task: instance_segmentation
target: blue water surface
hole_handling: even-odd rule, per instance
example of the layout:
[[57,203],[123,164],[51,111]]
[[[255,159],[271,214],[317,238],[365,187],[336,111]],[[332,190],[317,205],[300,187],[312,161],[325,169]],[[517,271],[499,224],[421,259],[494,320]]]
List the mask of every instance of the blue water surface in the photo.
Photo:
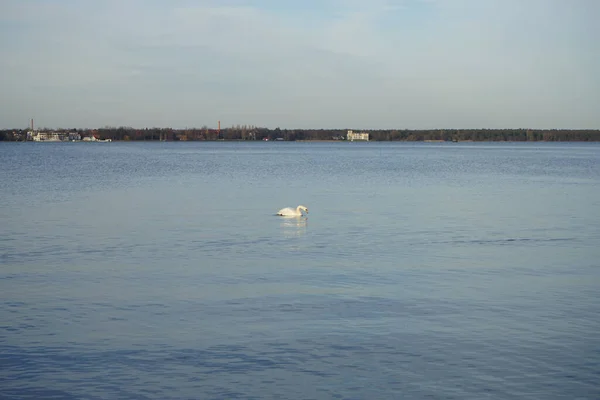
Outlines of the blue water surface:
[[[583,143],[298,143],[290,142],[114,143],[0,143],[0,399],[600,399],[600,145]],[[309,207],[308,219],[275,217],[277,209],[300,204]]]

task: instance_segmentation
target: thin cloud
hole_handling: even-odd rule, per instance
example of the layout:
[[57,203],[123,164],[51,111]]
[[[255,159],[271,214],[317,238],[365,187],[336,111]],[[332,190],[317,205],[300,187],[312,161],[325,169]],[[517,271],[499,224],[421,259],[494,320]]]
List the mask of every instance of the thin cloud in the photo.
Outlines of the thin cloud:
[[600,126],[596,110],[600,104],[598,44],[594,40],[600,33],[590,15],[599,10],[596,2],[581,0],[570,3],[551,1],[406,0],[402,1],[310,1],[299,3],[245,1],[151,2],[137,0],[96,2],[7,0],[0,5],[0,31],[8,34],[0,35],[0,91],[9,94],[0,99],[0,122],[8,127],[22,126],[32,115],[48,126],[202,126],[220,119],[226,123],[289,127],[429,128],[434,127],[541,127],[574,128]]

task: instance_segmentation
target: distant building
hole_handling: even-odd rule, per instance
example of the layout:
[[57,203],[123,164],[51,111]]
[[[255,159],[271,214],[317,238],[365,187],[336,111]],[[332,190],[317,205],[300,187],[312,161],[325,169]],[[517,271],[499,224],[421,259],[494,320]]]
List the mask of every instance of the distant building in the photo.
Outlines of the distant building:
[[348,130],[347,136],[347,140],[349,141],[353,141],[357,140],[362,141],[369,141],[369,134],[364,132],[359,133],[355,133],[351,130]]
[[65,140],[65,134],[56,132],[47,132],[31,131],[27,133],[27,139],[38,142],[57,142]]

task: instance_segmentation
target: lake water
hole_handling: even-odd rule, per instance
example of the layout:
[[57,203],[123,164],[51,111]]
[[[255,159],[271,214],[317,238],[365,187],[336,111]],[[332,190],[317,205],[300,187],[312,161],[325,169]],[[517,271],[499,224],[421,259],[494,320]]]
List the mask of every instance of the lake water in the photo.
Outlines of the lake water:
[[[115,143],[0,143],[0,399],[600,399],[600,144],[532,143]],[[308,219],[275,217],[277,209],[300,204],[309,207]]]

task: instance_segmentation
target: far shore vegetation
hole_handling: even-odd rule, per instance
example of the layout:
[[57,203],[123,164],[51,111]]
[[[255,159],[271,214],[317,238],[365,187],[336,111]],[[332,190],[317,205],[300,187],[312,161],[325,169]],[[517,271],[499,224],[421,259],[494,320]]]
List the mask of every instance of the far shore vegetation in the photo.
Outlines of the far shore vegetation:
[[[95,129],[52,129],[40,128],[35,131],[52,132],[70,135],[76,135],[81,138],[93,137],[100,140],[125,141],[248,141],[256,140],[282,141],[345,141],[348,129],[272,129],[249,126],[238,126],[220,129],[204,127],[198,128],[175,129],[169,128],[145,128],[141,129],[129,127],[107,127]],[[600,141],[600,130],[538,129],[431,129],[427,130],[401,129],[371,130],[367,129],[360,131],[368,133],[370,141],[438,141],[449,142],[472,141],[513,141],[562,141]],[[5,129],[0,131],[0,141],[24,141],[28,138],[27,133],[31,129]]]

